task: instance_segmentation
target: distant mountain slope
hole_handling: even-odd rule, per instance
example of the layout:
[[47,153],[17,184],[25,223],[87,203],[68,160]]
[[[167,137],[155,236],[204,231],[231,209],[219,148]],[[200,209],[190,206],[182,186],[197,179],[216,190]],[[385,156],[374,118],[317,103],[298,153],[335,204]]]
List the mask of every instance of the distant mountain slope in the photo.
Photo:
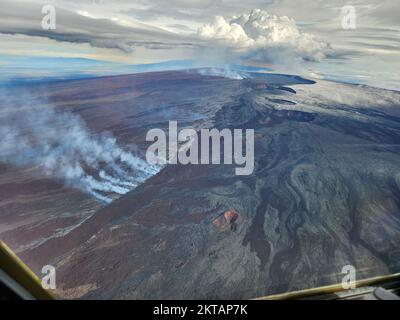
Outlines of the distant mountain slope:
[[355,265],[358,279],[400,271],[400,123],[398,113],[400,106],[400,92],[322,81],[314,82],[287,75],[266,75],[252,79],[233,80],[184,72],[162,72],[66,82],[37,88],[60,108],[79,113],[94,131],[111,130],[123,145],[135,144],[139,150],[145,150],[144,135],[153,127],[166,128],[169,120],[177,120],[182,127],[255,128],[255,172],[249,176],[236,176],[231,165],[170,165],[131,192],[102,208],[64,236],[50,239],[33,248],[21,251],[21,255],[36,271],[43,264],[56,264],[58,273],[59,295],[69,298],[233,298],[246,298],[339,282],[343,265]]

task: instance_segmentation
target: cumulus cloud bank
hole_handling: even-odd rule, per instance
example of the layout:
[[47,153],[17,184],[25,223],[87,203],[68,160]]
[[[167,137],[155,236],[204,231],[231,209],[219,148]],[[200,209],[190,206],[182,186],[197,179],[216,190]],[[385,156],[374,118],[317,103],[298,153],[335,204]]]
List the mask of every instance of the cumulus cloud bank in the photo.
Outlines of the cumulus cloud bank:
[[247,14],[243,14],[239,16],[235,16],[227,20],[221,16],[215,17],[214,22],[210,24],[206,24],[198,29],[198,34],[200,38],[211,43],[217,47],[222,47],[230,53],[240,57],[253,58],[260,60],[273,60],[273,57],[279,52],[287,52],[306,60],[319,61],[324,57],[329,47],[327,43],[317,39],[311,34],[301,32],[298,28],[294,20],[286,16],[278,16],[270,14],[267,11],[256,9]]

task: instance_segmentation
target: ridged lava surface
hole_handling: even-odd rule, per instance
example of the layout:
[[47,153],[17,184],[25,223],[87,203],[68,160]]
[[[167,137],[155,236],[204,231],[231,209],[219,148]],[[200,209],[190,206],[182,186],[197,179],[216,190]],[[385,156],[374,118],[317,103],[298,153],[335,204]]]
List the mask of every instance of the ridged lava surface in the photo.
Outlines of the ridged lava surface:
[[[400,93],[392,91],[323,81],[315,83],[297,77],[278,75],[239,80],[206,77],[186,72],[165,72],[64,82],[39,86],[35,92],[48,96],[57,107],[81,115],[93,131],[111,130],[122,145],[135,144],[143,153],[147,145],[144,138],[147,130],[156,127],[167,129],[168,120],[177,120],[179,126],[255,129],[255,170],[251,176],[235,176],[234,165],[169,165],[137,188],[106,206],[75,190],[64,187],[56,181],[31,176],[29,171],[1,165],[0,237],[6,239],[37,272],[43,264],[54,264],[57,268],[58,294],[68,298],[252,298],[257,296],[340,282],[342,266],[350,264],[356,266],[358,279],[400,271]],[[75,226],[55,237],[56,229]]]

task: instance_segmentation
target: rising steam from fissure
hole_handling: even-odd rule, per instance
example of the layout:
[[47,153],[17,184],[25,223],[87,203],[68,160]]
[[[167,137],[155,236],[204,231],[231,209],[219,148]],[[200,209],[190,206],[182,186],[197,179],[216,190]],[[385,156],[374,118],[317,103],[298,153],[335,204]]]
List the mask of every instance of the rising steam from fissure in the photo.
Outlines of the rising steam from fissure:
[[109,204],[117,195],[125,194],[159,171],[159,167],[152,166],[131,152],[120,147],[114,137],[108,133],[96,134],[91,133],[82,118],[69,112],[59,112],[50,104],[39,99],[32,98],[30,94],[24,93],[17,93],[10,97],[10,94],[0,94],[0,161],[17,166],[33,166],[46,175],[62,180],[67,186],[78,188]]

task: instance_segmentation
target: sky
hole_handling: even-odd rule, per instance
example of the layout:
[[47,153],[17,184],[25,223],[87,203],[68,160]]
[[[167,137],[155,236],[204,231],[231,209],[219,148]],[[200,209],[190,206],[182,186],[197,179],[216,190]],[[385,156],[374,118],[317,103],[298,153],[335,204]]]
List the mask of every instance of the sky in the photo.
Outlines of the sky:
[[[61,0],[0,0],[0,68],[5,76],[21,75],[50,74],[69,66],[76,66],[76,72],[89,73],[100,66],[104,72],[122,64],[134,65],[162,63],[165,67],[167,61],[191,60],[194,66],[214,66],[227,68],[231,65],[251,65],[271,68],[276,71],[357,83],[363,83],[379,87],[400,90],[400,65],[400,0],[355,0],[351,1],[337,0],[250,0],[246,1],[228,0],[113,0],[77,0],[73,1]],[[52,5],[56,10],[56,28],[48,30],[42,28],[43,5]],[[55,58],[63,62],[58,68],[54,67]],[[53,64],[46,67],[46,60]],[[349,30],[349,16],[352,24]]]

